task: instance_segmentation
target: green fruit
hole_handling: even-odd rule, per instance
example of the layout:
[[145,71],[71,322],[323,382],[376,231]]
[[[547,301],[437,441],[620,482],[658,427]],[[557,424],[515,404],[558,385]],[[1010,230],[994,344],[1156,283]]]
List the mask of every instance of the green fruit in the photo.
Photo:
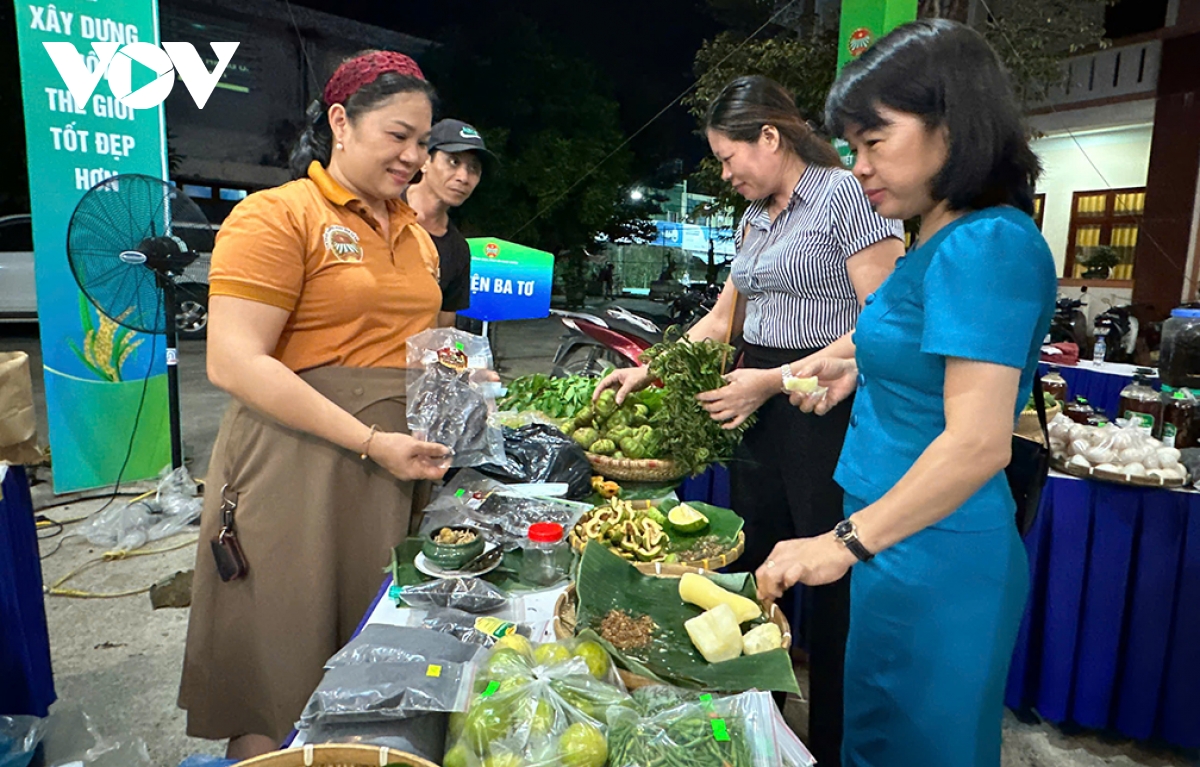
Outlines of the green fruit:
[[516,650],[509,647],[504,647],[494,652],[487,662],[486,670],[491,679],[503,679],[515,676],[527,676],[530,670],[528,661]]
[[595,441],[589,448],[590,452],[600,455],[611,455],[616,452],[617,447],[613,440],[601,438]]
[[570,649],[563,645],[558,643],[547,643],[537,647],[534,652],[534,660],[537,665],[544,666],[550,666],[559,664],[568,661],[573,657]]
[[530,721],[530,730],[532,735],[547,735],[552,731],[556,717],[556,713],[554,707],[549,700],[543,697],[538,700],[534,713]]
[[690,506],[685,503],[670,510],[667,516],[668,523],[677,530],[684,533],[693,533],[701,531],[708,526],[709,522],[708,518]]
[[645,511],[645,517],[655,522],[661,527],[665,527],[668,523],[666,516],[656,507],[651,507]]
[[493,651],[498,651],[502,649],[511,649],[528,659],[532,659],[533,655],[533,646],[529,639],[521,635],[514,632],[507,635],[499,639],[493,646]]
[[593,641],[584,641],[575,648],[574,654],[585,661],[591,674],[598,679],[602,679],[607,676],[610,666],[610,660],[606,651],[597,643]]
[[615,392],[611,389],[607,389],[601,395],[596,402],[594,406],[595,413],[606,418],[616,412],[618,407],[616,400]]
[[579,428],[572,435],[572,439],[578,444],[586,449],[590,448],[593,443],[600,439],[600,435],[598,430],[594,428]]
[[469,767],[470,763],[469,753],[467,747],[462,743],[458,743],[445,754],[442,763],[443,767]]
[[558,750],[560,759],[564,767],[603,767],[608,755],[606,739],[599,729],[589,724],[581,722],[569,726],[560,737]]
[[483,761],[482,767],[524,767],[524,763],[518,755],[511,753],[501,753],[490,756]]
[[503,706],[499,706],[490,700],[478,703],[468,712],[463,731],[463,741],[477,754],[487,753],[488,745],[506,736],[510,723]]
[[466,712],[454,712],[449,714],[448,727],[448,731],[451,740],[455,740],[462,734],[467,717]]

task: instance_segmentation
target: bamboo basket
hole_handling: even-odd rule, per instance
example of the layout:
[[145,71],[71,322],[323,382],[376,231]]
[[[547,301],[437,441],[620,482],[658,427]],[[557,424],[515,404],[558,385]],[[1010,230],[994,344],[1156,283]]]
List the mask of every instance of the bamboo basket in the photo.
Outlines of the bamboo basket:
[[1083,468],[1071,465],[1060,456],[1052,456],[1051,461],[1052,468],[1065,474],[1085,479],[1093,479],[1120,485],[1153,488],[1161,488],[1168,489],[1185,487],[1190,479],[1177,480],[1173,479],[1169,480],[1159,477],[1142,477],[1119,474],[1105,471],[1099,471],[1094,468]]
[[[576,610],[577,604],[575,584],[571,583],[556,602],[553,623],[553,628],[557,639],[563,640],[574,636],[576,631]],[[675,564],[651,563],[634,563],[635,568],[644,575],[665,578],[679,578],[688,573],[705,574],[702,568]],[[768,620],[781,629],[783,649],[790,649],[792,640],[791,630],[786,615],[773,603],[763,608]],[[617,667],[617,672],[629,691],[661,683]]]
[[406,767],[438,767],[438,765],[411,754],[388,748],[367,745],[307,744],[302,747],[277,751],[237,763],[234,767],[386,767],[390,765],[402,765]]
[[[745,531],[739,531],[734,545],[719,555],[701,560],[675,562],[670,564],[660,562],[638,563],[633,564],[659,565],[666,566],[676,565],[710,571],[716,571],[726,567],[738,560],[745,550]],[[574,551],[581,555],[588,541],[581,538],[573,530],[568,534],[568,539]],[[614,547],[610,546],[608,548],[616,553]]]
[[680,466],[670,459],[645,459],[641,460],[625,459],[618,459],[588,452],[587,455],[595,471],[608,479],[647,482],[665,482],[681,479],[687,474]]
[[[1044,444],[1045,442],[1036,410],[1031,411],[1023,411],[1018,418],[1014,434],[1026,439]],[[1046,420],[1048,424],[1058,415],[1062,412],[1062,407],[1057,405],[1051,408],[1046,409]]]

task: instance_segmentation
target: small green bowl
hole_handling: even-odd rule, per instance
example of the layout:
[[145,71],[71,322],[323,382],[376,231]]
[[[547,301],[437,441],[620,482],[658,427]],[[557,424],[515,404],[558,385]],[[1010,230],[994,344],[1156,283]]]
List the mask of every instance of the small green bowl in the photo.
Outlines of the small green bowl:
[[439,528],[423,543],[422,551],[427,560],[443,570],[457,570],[483,553],[486,544],[482,531],[468,526],[449,526],[451,530],[462,531],[470,531],[476,533],[476,538],[468,543],[454,544],[444,544],[438,543],[432,538],[444,528]]

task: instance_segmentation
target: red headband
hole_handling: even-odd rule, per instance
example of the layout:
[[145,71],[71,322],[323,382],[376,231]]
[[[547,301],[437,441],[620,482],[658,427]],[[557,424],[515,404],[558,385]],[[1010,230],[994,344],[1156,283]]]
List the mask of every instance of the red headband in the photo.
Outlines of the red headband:
[[422,80],[426,79],[415,61],[406,55],[390,51],[377,51],[356,57],[341,64],[327,83],[323,95],[326,105],[342,103],[362,87],[374,81],[383,73],[392,72]]

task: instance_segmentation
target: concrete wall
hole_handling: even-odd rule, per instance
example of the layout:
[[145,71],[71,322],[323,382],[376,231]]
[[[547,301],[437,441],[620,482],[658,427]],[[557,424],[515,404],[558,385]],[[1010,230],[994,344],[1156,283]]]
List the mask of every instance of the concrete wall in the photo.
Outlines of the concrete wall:
[[1146,184],[1153,125],[1143,124],[1048,136],[1034,142],[1033,147],[1043,162],[1043,174],[1036,191],[1046,194],[1043,232],[1050,246],[1061,274],[1067,250],[1072,201],[1074,192],[1113,188],[1140,187]]

